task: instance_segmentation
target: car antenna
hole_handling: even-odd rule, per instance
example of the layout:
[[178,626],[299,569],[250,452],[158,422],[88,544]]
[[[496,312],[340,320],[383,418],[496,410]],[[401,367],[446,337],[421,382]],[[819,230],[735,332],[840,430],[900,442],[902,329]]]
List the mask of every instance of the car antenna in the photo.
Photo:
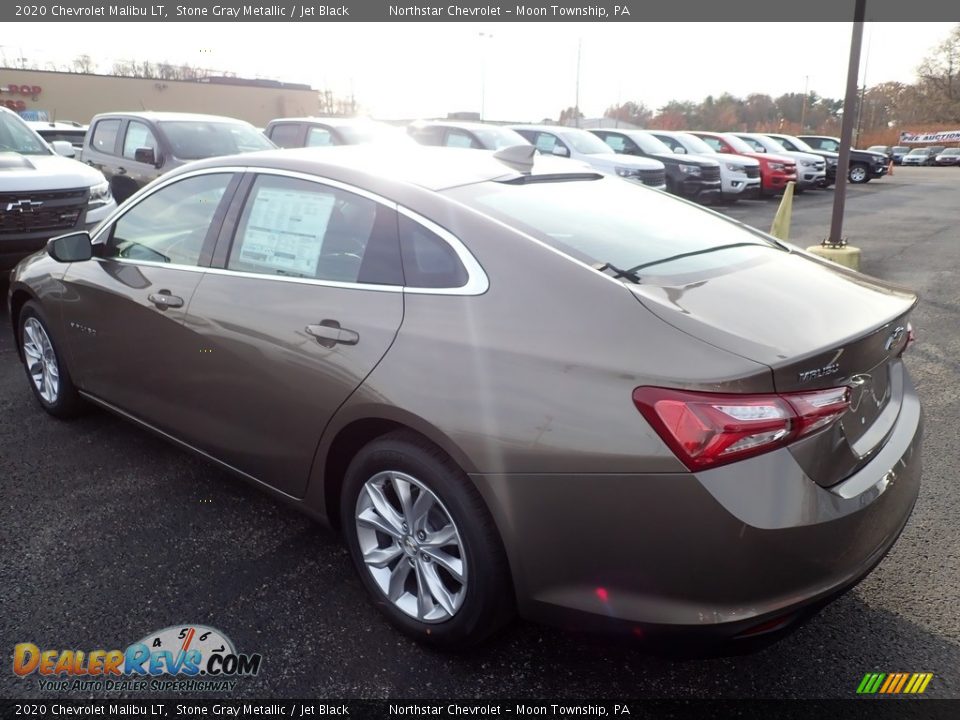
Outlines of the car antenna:
[[535,146],[527,144],[528,145],[516,145],[503,148],[494,153],[494,158],[519,171],[525,173],[530,173],[534,164],[534,157],[537,151]]

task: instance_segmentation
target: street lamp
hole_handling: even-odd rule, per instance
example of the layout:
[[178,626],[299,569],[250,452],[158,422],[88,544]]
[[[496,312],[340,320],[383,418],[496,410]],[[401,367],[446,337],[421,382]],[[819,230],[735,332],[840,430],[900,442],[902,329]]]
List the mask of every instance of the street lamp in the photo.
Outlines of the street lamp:
[[481,97],[480,120],[482,123],[485,118],[485,86],[486,64],[486,43],[482,42],[485,40],[492,40],[494,36],[492,33],[484,32],[479,32],[478,35],[481,41]]

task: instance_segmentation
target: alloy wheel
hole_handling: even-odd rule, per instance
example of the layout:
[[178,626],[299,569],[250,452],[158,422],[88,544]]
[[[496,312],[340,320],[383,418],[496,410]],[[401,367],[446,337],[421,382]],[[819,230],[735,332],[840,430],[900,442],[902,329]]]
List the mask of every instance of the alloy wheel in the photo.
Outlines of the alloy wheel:
[[850,178],[851,182],[858,183],[863,182],[866,177],[866,170],[862,167],[859,166],[851,168],[850,173]]
[[30,317],[23,324],[23,350],[26,358],[28,370],[33,383],[40,397],[47,403],[51,405],[55,404],[59,396],[60,384],[59,369],[53,347],[49,337],[41,322],[34,317]]
[[406,615],[426,623],[444,622],[453,617],[464,603],[467,587],[467,567],[464,543],[454,521],[437,496],[416,478],[398,471],[384,471],[374,475],[363,485],[356,503],[355,516],[357,537],[363,561],[375,583],[389,601]]

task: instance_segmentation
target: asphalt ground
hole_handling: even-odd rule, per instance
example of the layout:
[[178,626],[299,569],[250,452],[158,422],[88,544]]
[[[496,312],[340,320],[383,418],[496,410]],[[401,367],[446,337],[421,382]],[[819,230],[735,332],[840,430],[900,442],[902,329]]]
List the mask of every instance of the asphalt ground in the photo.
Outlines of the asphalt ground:
[[[863,271],[916,288],[923,300],[912,319],[919,337],[907,360],[927,410],[923,487],[914,514],[892,552],[870,576],[799,629],[769,646],[751,653],[701,657],[653,652],[640,641],[620,641],[517,622],[482,648],[450,656],[426,649],[391,630],[369,602],[336,535],[215,467],[106,412],[96,411],[72,423],[48,418],[35,402],[15,353],[7,315],[0,316],[0,649],[0,698],[71,697],[39,690],[36,678],[20,679],[9,670],[14,644],[31,641],[42,648],[121,649],[156,629],[195,622],[220,628],[241,651],[263,654],[261,674],[238,684],[229,697],[469,698],[851,698],[865,672],[933,672],[925,697],[960,697],[960,477],[956,462],[960,447],[960,172],[954,168],[897,168],[893,177],[850,188],[844,235],[863,250]],[[828,232],[833,191],[816,191],[795,198],[791,241],[801,245],[818,243]],[[722,210],[732,217],[768,230],[778,202],[749,200]]]

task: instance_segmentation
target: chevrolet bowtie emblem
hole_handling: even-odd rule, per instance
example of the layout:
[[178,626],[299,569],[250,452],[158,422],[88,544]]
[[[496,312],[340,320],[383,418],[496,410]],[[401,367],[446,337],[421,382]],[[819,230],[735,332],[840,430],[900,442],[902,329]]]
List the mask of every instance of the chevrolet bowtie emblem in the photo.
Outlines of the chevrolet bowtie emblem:
[[8,203],[5,208],[7,212],[12,212],[25,213],[32,212],[44,203],[41,201],[32,201],[28,199],[24,199],[14,202]]

